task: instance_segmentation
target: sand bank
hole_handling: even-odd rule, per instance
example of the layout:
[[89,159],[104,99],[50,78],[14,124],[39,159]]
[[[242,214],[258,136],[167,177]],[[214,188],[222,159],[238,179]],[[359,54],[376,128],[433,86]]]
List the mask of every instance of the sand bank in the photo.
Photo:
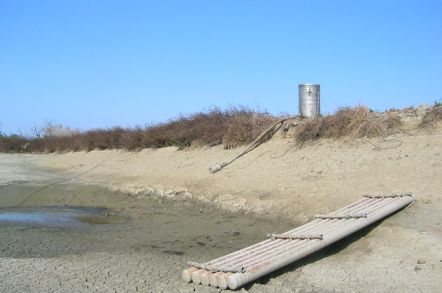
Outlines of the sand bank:
[[202,149],[178,150],[172,147],[154,150],[144,150],[140,152],[108,151],[100,151],[27,156],[29,163],[49,171],[55,170],[75,175],[101,163],[101,165],[78,179],[88,183],[100,184],[109,188],[142,195],[156,193],[169,197],[191,197],[203,201],[212,202],[220,207],[234,211],[252,212],[272,217],[281,216],[297,221],[305,221],[314,213],[331,211],[366,194],[412,191],[418,199],[431,200],[438,197],[442,186],[440,178],[442,171],[442,133],[429,134],[399,135],[383,140],[376,139],[366,142],[358,141],[323,141],[301,149],[294,147],[291,139],[274,139],[214,175],[208,173],[208,167],[217,162],[224,162],[238,154],[242,149],[225,150],[220,147],[214,147]]

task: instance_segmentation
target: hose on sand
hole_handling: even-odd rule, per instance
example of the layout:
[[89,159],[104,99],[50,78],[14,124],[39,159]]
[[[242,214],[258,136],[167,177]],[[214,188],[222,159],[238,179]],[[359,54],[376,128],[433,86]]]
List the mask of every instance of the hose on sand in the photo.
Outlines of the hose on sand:
[[274,123],[268,128],[263,132],[253,141],[238,155],[229,161],[221,163],[217,163],[209,168],[209,173],[213,174],[221,170],[228,165],[232,163],[249,152],[253,150],[265,141],[265,139],[268,135],[273,136],[273,134],[277,132],[284,122],[290,119],[296,118],[296,116],[289,116],[280,119]]

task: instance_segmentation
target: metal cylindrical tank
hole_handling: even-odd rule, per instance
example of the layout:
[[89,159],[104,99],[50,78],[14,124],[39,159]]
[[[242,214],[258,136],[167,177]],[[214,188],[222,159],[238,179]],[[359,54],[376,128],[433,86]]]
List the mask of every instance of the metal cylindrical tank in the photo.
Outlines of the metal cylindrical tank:
[[299,114],[302,116],[312,118],[316,117],[320,115],[320,84],[299,84]]

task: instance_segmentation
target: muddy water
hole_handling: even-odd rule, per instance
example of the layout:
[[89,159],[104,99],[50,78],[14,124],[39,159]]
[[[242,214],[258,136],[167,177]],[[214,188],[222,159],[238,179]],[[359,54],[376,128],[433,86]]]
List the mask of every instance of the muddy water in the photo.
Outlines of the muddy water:
[[108,210],[103,208],[77,207],[69,206],[44,206],[40,207],[22,207],[4,208],[0,209],[0,225],[22,225],[48,227],[61,228],[68,228],[81,227],[85,225],[96,224],[111,224],[125,221],[126,217],[113,214]]
[[[0,191],[0,259],[8,261],[2,265],[14,267],[22,262],[15,274],[7,276],[0,283],[1,291],[20,291],[30,285],[39,284],[33,292],[56,291],[85,290],[98,287],[97,292],[118,291],[135,291],[135,283],[137,290],[148,292],[176,292],[180,289],[193,288],[195,285],[183,283],[180,279],[180,273],[188,260],[203,262],[255,243],[264,239],[266,234],[272,232],[282,232],[292,227],[287,223],[266,221],[245,215],[223,212],[209,205],[177,199],[170,201],[153,196],[140,198],[134,195],[112,192],[96,186],[86,186],[78,184],[57,185],[44,189],[25,201],[23,205],[15,206],[27,198],[32,192],[41,188],[43,184],[33,181],[15,183],[3,186]],[[52,271],[60,282],[52,283],[41,277]],[[117,283],[111,276],[124,274]],[[110,276],[104,276],[101,272],[108,269]],[[195,291],[206,290],[197,285]],[[95,287],[88,287],[92,278]]]

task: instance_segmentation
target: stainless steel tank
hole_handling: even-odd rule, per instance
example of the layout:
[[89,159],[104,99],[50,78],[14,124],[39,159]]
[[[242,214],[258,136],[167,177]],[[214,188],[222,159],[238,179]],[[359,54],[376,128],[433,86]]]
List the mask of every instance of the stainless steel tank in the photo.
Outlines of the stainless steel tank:
[[304,117],[314,118],[320,115],[320,84],[299,84],[299,114]]

